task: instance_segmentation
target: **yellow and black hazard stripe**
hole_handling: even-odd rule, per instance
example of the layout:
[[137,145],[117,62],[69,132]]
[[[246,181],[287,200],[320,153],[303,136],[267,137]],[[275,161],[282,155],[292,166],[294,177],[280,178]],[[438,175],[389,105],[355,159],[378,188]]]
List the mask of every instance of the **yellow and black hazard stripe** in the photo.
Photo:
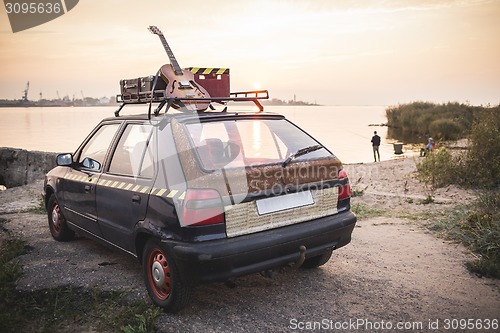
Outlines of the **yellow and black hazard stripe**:
[[74,174],[67,174],[64,178],[69,180],[73,180],[75,181],[89,183],[96,184],[97,182],[97,178],[93,178],[92,176],[86,176]]
[[190,71],[194,74],[208,75],[211,74],[220,75],[225,74],[229,74],[229,68],[204,68],[194,67],[190,67],[186,69]]
[[94,178],[81,175],[71,174],[66,176],[63,178],[70,180],[81,182],[96,184],[107,187],[128,191],[139,193],[148,193],[155,196],[173,199],[183,200],[185,196],[185,191],[174,190],[170,190],[163,188],[158,188],[142,185],[131,183],[109,180],[102,179],[97,182],[97,178]]
[[153,195],[167,198],[174,199],[175,198],[179,200],[183,200],[185,196],[185,191],[173,190],[161,189],[153,188],[150,194]]

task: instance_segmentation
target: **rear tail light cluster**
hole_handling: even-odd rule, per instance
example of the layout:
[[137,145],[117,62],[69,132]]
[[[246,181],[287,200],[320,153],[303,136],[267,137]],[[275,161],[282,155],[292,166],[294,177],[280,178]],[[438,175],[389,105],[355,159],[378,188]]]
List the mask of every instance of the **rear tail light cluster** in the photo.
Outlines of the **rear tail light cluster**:
[[221,197],[218,191],[211,189],[188,189],[185,196],[183,209],[182,224],[185,226],[195,226],[210,225],[224,223],[224,211]]
[[347,182],[345,185],[343,185],[339,186],[338,191],[338,200],[340,200],[345,199],[350,197],[350,185],[347,179],[348,177],[346,171],[342,169],[342,170],[339,171],[338,178],[340,180],[346,178]]

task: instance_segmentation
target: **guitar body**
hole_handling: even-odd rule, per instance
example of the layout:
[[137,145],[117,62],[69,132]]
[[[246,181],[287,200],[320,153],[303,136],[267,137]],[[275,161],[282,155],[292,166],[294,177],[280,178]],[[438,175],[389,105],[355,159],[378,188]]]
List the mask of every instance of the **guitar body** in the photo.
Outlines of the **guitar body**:
[[194,74],[189,71],[183,70],[179,65],[162,32],[155,26],[151,26],[148,28],[151,33],[158,35],[167,54],[170,60],[170,64],[163,65],[160,70],[160,75],[167,85],[166,92],[167,97],[174,98],[195,98],[207,98],[207,101],[194,101],[184,100],[173,103],[173,107],[187,111],[204,111],[209,107],[210,103],[210,95],[204,88],[195,82]]
[[[189,71],[184,70],[180,73],[175,71],[171,64],[164,64],[160,70],[160,74],[166,85],[166,93],[167,97],[182,98],[210,98],[209,93],[201,86],[195,83],[194,74]],[[183,100],[181,105],[177,103],[172,104],[176,108],[181,108],[183,105],[187,111],[205,111],[209,106],[211,101],[193,101]]]

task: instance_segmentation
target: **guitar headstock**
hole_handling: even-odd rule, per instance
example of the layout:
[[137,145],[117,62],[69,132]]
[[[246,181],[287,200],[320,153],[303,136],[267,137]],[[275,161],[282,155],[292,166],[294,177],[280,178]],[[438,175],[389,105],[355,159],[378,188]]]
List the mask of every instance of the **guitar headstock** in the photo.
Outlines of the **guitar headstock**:
[[160,36],[162,35],[162,33],[158,27],[154,26],[149,26],[148,30],[152,33]]
[[176,75],[182,75],[183,71],[177,62],[177,61],[165,38],[159,28],[155,26],[149,26],[148,29],[151,33],[158,35],[159,38],[165,50],[166,51]]

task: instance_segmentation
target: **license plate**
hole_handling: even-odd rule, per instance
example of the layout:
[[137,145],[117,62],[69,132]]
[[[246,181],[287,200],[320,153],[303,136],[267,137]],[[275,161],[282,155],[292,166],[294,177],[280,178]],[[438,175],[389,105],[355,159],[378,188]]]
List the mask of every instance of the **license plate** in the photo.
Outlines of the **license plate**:
[[256,201],[257,209],[259,215],[262,215],[295,208],[314,204],[314,200],[310,191],[304,191],[302,192],[298,192],[281,196],[274,197],[262,199]]

